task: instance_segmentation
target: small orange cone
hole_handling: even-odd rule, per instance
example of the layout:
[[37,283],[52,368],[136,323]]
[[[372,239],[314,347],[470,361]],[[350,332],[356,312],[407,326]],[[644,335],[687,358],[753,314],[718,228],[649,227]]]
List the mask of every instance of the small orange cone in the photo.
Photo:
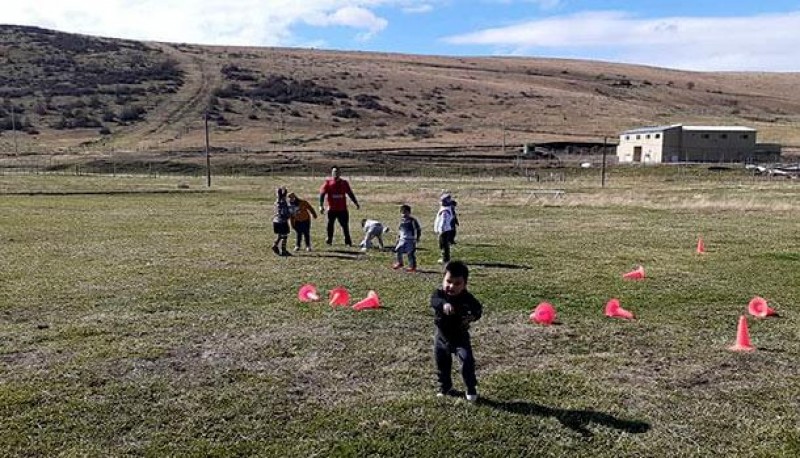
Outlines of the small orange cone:
[[556,313],[555,309],[552,304],[547,302],[543,302],[538,305],[530,315],[530,321],[540,324],[545,325],[551,325],[554,321],[556,317]]
[[306,284],[301,286],[298,292],[298,299],[302,302],[307,302],[318,301],[320,298],[317,292],[315,285],[311,284]]
[[772,308],[768,306],[767,302],[763,297],[756,296],[748,303],[748,312],[752,315],[756,317],[763,318],[770,316],[775,316],[776,312]]
[[605,316],[613,318],[634,319],[633,313],[621,307],[619,300],[616,298],[611,298],[607,303],[605,307]]
[[340,286],[333,289],[329,292],[329,305],[334,306],[348,306],[350,299],[350,295],[346,288]]
[[732,346],[728,348],[732,351],[742,351],[746,352],[755,350],[750,341],[747,322],[746,316],[742,315],[739,319],[737,330],[736,343]]
[[704,243],[702,237],[699,237],[698,240],[696,249],[696,253],[699,254],[703,254],[706,252],[705,249]]
[[369,309],[375,309],[380,308],[380,302],[378,297],[375,291],[370,290],[366,298],[360,301],[353,305],[353,309],[359,311]]
[[640,280],[645,278],[645,272],[643,266],[640,265],[637,269],[623,274],[622,278],[628,280]]

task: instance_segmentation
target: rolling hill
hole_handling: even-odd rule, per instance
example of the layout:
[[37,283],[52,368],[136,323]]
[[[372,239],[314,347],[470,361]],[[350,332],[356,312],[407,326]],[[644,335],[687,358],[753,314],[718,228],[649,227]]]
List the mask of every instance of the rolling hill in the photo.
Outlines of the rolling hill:
[[253,152],[294,151],[347,151],[364,149],[486,145],[496,148],[530,142],[598,142],[633,127],[674,123],[744,125],[759,129],[759,141],[782,143],[788,152],[800,149],[800,91],[800,73],[733,73],[693,72],[594,61],[501,57],[452,57],[256,47],[226,47],[144,42],[78,35],[31,27],[0,24],[0,153],[47,153],[70,151],[149,151],[160,152],[202,149],[205,141],[203,115],[207,113],[212,145],[219,150]]

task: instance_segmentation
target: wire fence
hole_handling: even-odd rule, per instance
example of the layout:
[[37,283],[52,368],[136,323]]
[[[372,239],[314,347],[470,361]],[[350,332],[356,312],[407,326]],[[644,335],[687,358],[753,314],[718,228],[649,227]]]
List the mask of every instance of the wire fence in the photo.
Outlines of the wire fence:
[[[536,160],[510,155],[461,155],[456,152],[448,154],[423,154],[383,156],[378,153],[363,154],[343,153],[295,153],[233,154],[227,152],[223,154],[212,154],[210,160],[210,175],[219,177],[292,176],[315,178],[327,176],[333,164],[343,169],[347,175],[360,176],[442,179],[461,177],[465,179],[491,179],[495,177],[514,177],[532,184],[583,182],[602,185],[615,179],[638,177],[665,181],[735,183],[759,181],[775,181],[798,180],[796,175],[787,176],[767,174],[757,169],[747,169],[741,164],[677,164],[650,166],[617,164],[614,156],[607,156],[604,168],[602,155],[560,155],[554,159]],[[0,156],[0,176],[75,176],[204,177],[209,173],[204,152],[169,152],[156,154],[122,154],[42,155]]]

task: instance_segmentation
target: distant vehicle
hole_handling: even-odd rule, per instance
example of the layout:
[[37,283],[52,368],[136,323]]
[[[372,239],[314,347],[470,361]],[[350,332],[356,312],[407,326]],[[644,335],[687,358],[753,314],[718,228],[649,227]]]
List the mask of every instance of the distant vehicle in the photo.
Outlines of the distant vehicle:
[[527,143],[523,145],[521,153],[524,158],[533,159],[537,159],[558,160],[558,157],[554,153],[547,149],[542,147],[537,147],[535,143]]
[[789,165],[779,164],[774,164],[767,166],[760,165],[756,166],[748,166],[747,169],[753,170],[755,174],[762,175],[766,174],[767,176],[774,177],[784,177],[790,179],[795,179],[800,178],[800,164]]

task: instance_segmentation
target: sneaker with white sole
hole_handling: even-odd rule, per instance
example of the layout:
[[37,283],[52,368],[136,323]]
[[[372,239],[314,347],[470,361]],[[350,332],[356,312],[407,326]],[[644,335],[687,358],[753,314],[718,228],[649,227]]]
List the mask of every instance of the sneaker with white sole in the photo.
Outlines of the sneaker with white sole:
[[472,402],[473,402],[477,401],[478,397],[478,395],[476,394],[466,394],[466,400]]
[[444,390],[440,390],[436,393],[436,397],[440,398],[448,396],[452,396],[455,394],[452,388],[450,389]]

